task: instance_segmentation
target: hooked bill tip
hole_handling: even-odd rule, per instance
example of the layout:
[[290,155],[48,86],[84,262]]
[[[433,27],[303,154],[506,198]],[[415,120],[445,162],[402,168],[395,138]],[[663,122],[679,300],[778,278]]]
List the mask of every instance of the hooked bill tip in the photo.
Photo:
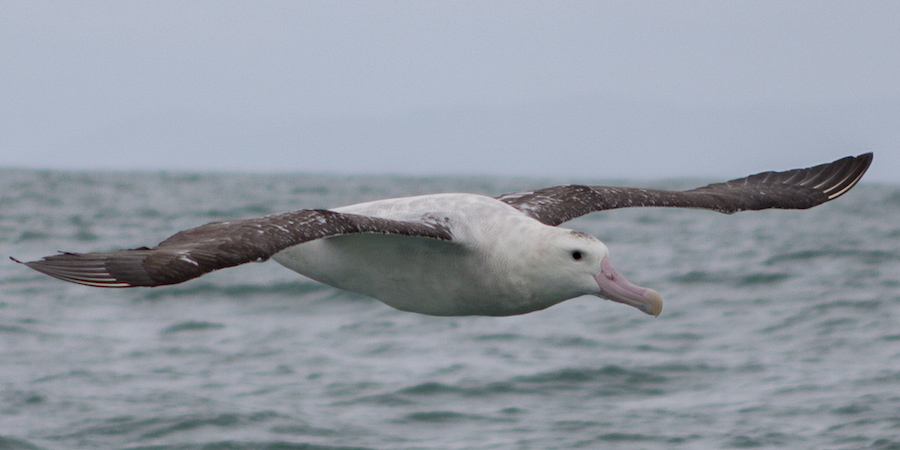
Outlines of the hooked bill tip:
[[659,316],[663,308],[663,303],[661,295],[657,291],[653,289],[648,288],[643,295],[647,302],[647,308],[645,312],[655,317]]

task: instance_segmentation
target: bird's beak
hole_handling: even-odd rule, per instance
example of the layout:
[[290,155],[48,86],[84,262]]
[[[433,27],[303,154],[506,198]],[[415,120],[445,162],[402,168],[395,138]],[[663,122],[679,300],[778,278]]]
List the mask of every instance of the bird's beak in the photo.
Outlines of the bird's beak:
[[594,276],[600,289],[598,296],[634,307],[646,313],[656,317],[661,313],[663,304],[660,294],[655,290],[634,285],[617,272],[607,257],[603,257],[600,266],[601,270],[599,274]]

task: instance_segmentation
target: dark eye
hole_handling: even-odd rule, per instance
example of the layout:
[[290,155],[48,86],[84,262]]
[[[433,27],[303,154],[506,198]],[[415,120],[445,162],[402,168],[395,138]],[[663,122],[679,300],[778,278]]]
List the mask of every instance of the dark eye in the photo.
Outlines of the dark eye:
[[582,255],[583,256],[581,252],[576,250],[577,251],[573,251],[571,255],[574,260],[578,260],[582,259]]

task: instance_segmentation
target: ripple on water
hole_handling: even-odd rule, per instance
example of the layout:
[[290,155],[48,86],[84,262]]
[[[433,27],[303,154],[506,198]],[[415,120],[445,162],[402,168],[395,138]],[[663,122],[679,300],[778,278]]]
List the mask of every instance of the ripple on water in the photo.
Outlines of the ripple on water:
[[778,254],[767,259],[764,263],[766,265],[774,265],[785,262],[802,262],[822,258],[849,258],[868,265],[877,265],[885,262],[900,260],[900,255],[892,251],[869,249],[832,249],[814,249]]
[[615,365],[609,365],[601,368],[570,368],[524,376],[514,377],[515,383],[520,386],[527,386],[533,391],[546,392],[556,390],[576,390],[590,388],[598,395],[605,396],[614,396],[631,394],[657,395],[664,392],[667,377],[661,374],[646,370],[625,368]]
[[163,329],[160,333],[164,335],[186,332],[197,331],[204,331],[208,330],[221,329],[225,328],[224,324],[201,321],[195,321],[187,321],[174,324]]
[[326,285],[314,282],[290,282],[255,284],[221,285],[202,282],[194,282],[187,285],[167,287],[159,290],[146,290],[142,292],[141,299],[146,300],[155,300],[182,297],[215,295],[221,297],[244,298],[250,296],[289,296],[294,297],[316,292],[333,289]]
[[[66,442],[78,442],[84,445],[93,442],[103,442],[104,438],[115,437],[122,442],[146,442],[150,441],[165,442],[175,439],[182,442],[197,433],[213,434],[223,437],[240,429],[257,430],[266,430],[278,435],[289,435],[293,437],[330,438],[347,434],[353,434],[353,431],[319,427],[273,411],[260,411],[248,413],[213,412],[206,414],[188,414],[165,417],[139,418],[132,416],[117,416],[98,421],[93,421],[90,425],[74,426],[63,432],[48,437],[52,440]],[[275,445],[280,441],[256,442],[227,441],[232,442],[235,446],[219,447],[214,443],[207,441],[201,448],[294,448],[289,444],[283,447]],[[308,444],[299,448],[318,448],[314,445]],[[340,447],[321,447],[325,448],[342,448]]]
[[478,414],[462,413],[453,411],[441,410],[435,411],[424,411],[407,414],[400,419],[396,420],[397,423],[408,424],[446,424],[470,422],[486,422],[503,423],[514,422],[515,420],[510,418],[499,416],[490,416]]
[[0,436],[0,449],[9,450],[39,450],[42,448],[24,440],[8,437]]
[[697,284],[728,285],[738,287],[767,286],[776,284],[794,277],[793,274],[786,272],[768,272],[736,273],[731,271],[715,272],[697,270],[693,270],[686,273],[669,277],[669,281],[681,284],[692,285]]

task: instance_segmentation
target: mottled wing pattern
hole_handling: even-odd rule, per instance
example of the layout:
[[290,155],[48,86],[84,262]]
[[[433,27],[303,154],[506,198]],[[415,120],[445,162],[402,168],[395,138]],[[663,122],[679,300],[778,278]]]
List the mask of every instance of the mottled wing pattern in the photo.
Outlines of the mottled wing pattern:
[[630,207],[674,207],[708,209],[726,213],[773,208],[786,209],[806,209],[837,198],[854,187],[866,171],[872,160],[872,152],[853,157],[846,157],[833,162],[812,167],[779,172],[765,172],[721,183],[717,183],[686,191],[672,191],[619,187],[570,185],[553,187],[534,191],[501,195],[498,199],[548,225],[554,226],[583,215],[602,210]]
[[212,271],[249,262],[266,260],[281,250],[304,242],[335,235],[355,233],[397,234],[452,241],[452,235],[447,227],[439,221],[401,221],[322,210],[300,210],[294,212],[236,221],[211,223],[177,233],[153,248],[144,247],[107,253],[63,253],[23,264],[42,273],[70,282],[99,287],[157,286],[180,283]]

